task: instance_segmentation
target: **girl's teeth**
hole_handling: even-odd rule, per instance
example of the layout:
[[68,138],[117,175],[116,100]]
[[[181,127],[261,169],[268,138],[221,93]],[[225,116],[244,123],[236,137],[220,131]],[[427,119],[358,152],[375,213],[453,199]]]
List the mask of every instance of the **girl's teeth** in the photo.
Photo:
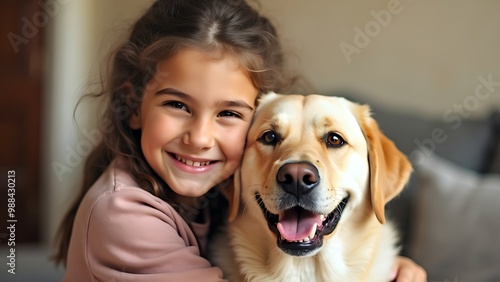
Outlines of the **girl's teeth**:
[[191,160],[188,160],[177,155],[175,156],[177,160],[182,162],[190,166],[200,167],[201,166],[206,166],[210,164],[210,161],[204,162],[195,162]]

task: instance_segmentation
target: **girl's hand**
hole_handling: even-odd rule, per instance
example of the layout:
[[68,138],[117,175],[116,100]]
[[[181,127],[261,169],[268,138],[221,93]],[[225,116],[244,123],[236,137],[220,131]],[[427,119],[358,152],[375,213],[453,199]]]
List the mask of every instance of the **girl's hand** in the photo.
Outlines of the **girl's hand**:
[[389,278],[389,281],[404,282],[426,282],[427,276],[426,271],[419,265],[412,260],[406,257],[398,256],[395,261],[394,269]]

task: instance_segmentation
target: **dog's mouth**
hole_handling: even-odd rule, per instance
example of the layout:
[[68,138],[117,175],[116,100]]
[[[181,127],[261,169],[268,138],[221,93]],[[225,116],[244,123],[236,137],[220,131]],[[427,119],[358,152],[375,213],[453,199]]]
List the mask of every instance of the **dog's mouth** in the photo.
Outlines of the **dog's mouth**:
[[277,235],[277,245],[286,253],[297,256],[303,256],[309,254],[313,251],[320,248],[323,244],[323,236],[332,233],[335,229],[348,202],[349,197],[344,198],[332,212],[326,215],[314,213],[299,206],[296,206],[283,211],[278,214],[273,214],[266,208],[260,195],[256,194],[257,201],[264,214],[269,226],[270,230]]

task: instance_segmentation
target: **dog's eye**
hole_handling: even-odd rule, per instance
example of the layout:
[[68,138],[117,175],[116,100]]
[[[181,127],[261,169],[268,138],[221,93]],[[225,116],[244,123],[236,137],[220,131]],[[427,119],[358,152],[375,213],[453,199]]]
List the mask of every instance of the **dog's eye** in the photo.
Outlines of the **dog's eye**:
[[276,133],[271,130],[268,130],[261,135],[258,140],[259,141],[264,144],[267,145],[276,145],[278,141],[278,137]]
[[341,146],[345,144],[345,142],[344,140],[339,134],[335,133],[330,133],[326,136],[326,140],[327,146],[336,148]]

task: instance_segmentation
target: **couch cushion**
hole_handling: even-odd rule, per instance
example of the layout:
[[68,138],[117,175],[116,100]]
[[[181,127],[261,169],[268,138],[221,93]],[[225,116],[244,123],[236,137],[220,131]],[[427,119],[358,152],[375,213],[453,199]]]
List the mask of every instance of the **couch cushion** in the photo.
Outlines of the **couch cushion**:
[[442,281],[446,279],[450,281],[500,281],[500,269],[497,265],[500,261],[500,245],[497,240],[500,236],[500,206],[498,202],[500,198],[500,175],[492,174],[482,175],[454,164],[435,155],[430,155],[416,166],[416,174],[419,179],[419,185],[415,205],[416,210],[411,221],[408,255],[427,270],[429,281]]

